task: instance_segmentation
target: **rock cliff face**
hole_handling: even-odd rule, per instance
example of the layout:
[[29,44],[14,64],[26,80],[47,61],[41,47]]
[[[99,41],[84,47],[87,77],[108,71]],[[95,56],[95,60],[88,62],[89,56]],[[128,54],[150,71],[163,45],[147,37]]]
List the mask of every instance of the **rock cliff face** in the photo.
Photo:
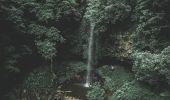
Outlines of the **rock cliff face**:
[[119,60],[119,61],[130,60],[130,56],[133,50],[133,39],[132,34],[128,33],[120,33],[112,35],[112,38],[107,40],[103,43],[101,47],[102,49],[102,55],[101,59],[105,59],[109,58],[110,59],[114,59],[112,58]]
[[115,57],[121,59],[125,59],[123,58],[128,59],[131,53],[132,53],[133,45],[132,47],[133,42],[132,37],[127,33],[125,34],[119,34],[114,36],[115,39],[113,40],[115,41],[112,45],[111,43],[112,47],[107,49],[110,49],[107,51],[110,51],[111,55],[109,56]]

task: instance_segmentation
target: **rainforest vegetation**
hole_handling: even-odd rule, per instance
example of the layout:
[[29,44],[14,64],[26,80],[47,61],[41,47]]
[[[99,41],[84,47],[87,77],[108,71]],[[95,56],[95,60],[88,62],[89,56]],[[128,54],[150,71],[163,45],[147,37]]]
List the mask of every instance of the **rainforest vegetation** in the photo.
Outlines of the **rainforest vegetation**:
[[[170,14],[170,0],[0,0],[0,100],[169,100],[170,96]],[[77,83],[85,83],[87,69],[89,40],[91,36],[90,33],[93,33],[92,51],[90,54],[92,57],[92,61],[91,80],[90,87],[86,88]],[[93,22],[93,29],[91,25]]]

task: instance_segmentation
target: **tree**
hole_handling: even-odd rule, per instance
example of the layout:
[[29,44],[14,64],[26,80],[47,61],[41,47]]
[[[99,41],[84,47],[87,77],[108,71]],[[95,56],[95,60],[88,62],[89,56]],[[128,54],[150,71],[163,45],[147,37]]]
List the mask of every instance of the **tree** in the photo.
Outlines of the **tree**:
[[53,60],[53,59],[56,55],[57,51],[56,47],[57,49],[57,44],[62,43],[66,40],[60,35],[60,31],[53,27],[49,28],[49,29],[43,26],[32,24],[29,26],[30,30],[31,34],[32,34],[36,37],[35,42],[35,44],[37,47],[39,54],[43,55],[41,56],[43,57],[47,60],[51,60],[51,71],[54,75],[53,68],[53,64],[52,66]]

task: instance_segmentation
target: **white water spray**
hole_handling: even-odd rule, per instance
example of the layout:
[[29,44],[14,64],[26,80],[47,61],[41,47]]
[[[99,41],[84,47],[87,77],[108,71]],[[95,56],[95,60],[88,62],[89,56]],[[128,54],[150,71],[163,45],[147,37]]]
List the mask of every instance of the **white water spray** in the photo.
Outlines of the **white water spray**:
[[91,22],[90,25],[90,35],[89,39],[88,52],[88,61],[87,70],[86,83],[83,85],[86,87],[90,87],[91,79],[91,72],[92,68],[90,67],[92,67],[93,59],[93,53],[92,55],[93,51],[93,46],[94,36],[94,32],[95,24]]

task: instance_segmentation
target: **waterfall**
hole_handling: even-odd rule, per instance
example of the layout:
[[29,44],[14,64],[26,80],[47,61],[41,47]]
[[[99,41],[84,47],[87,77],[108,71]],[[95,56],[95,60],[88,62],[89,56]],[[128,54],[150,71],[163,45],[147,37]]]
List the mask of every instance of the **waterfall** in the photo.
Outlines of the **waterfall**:
[[90,25],[90,34],[88,48],[88,60],[87,64],[88,62],[87,69],[87,73],[85,87],[89,87],[90,86],[91,78],[91,73],[93,61],[93,53],[92,55],[93,51],[93,46],[94,42],[93,44],[94,40],[94,32],[95,24],[91,22]]

